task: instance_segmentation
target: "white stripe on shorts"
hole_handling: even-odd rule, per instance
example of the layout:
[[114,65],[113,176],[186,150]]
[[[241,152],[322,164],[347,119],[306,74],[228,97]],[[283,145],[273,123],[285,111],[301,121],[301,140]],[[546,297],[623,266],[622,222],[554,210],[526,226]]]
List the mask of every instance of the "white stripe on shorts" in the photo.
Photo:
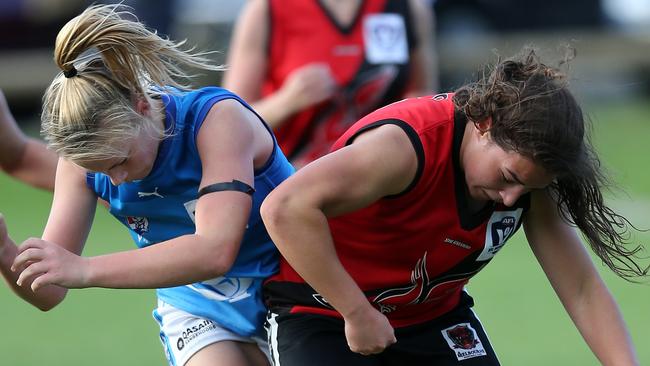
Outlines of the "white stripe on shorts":
[[269,325],[268,334],[268,343],[271,355],[273,366],[280,366],[279,354],[277,334],[278,332],[278,324],[275,318],[279,315],[269,311],[267,319]]
[[494,353],[494,356],[500,364],[501,364],[493,344],[490,339],[486,329],[485,328],[476,313],[472,308],[468,309],[473,313],[474,316],[481,326],[482,329],[487,338],[487,340],[491,346]]

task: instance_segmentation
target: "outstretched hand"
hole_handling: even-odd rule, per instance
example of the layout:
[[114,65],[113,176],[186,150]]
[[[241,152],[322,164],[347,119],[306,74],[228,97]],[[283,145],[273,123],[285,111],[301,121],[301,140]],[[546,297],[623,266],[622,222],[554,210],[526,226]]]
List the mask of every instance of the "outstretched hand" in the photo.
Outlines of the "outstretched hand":
[[36,291],[50,284],[61,286],[67,288],[80,288],[87,287],[87,259],[77,255],[69,251],[54,243],[36,238],[30,238],[21,244],[18,254],[15,259],[12,266],[12,271],[20,273],[17,282],[20,287],[31,283],[31,290]]
[[345,332],[348,345],[352,351],[363,355],[367,355],[380,353],[389,346],[396,343],[396,339],[393,328],[386,317],[374,308],[370,307],[367,310],[353,316],[345,318]]

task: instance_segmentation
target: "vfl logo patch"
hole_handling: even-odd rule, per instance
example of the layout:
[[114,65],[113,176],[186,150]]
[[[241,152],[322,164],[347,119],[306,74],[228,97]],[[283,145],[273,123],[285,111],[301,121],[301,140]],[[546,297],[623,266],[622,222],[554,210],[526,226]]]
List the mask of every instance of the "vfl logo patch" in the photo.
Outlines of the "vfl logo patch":
[[513,211],[495,211],[488,222],[485,240],[485,245],[482,253],[478,256],[477,261],[483,261],[491,259],[503,246],[506,242],[514,233],[522,214],[523,209],[519,208]]
[[409,59],[408,44],[404,20],[400,15],[396,14],[384,13],[386,14],[375,14],[365,17],[363,23],[363,34],[367,61],[371,64],[405,64]]
[[126,219],[128,226],[135,232],[140,236],[145,233],[148,232],[149,226],[148,219],[144,217],[141,217],[127,216]]
[[484,356],[487,354],[481,342],[478,338],[475,331],[469,323],[462,323],[442,330],[441,332],[447,343],[456,356],[459,361],[480,356]]

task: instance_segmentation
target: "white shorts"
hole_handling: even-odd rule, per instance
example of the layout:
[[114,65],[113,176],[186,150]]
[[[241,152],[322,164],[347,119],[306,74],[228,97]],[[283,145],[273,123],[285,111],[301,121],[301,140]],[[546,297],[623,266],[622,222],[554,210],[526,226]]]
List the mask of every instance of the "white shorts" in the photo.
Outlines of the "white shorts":
[[214,321],[188,313],[162,301],[158,300],[158,307],[153,311],[153,315],[160,327],[160,338],[168,361],[171,366],[182,366],[197,352],[208,345],[222,341],[234,341],[250,343],[256,343],[262,352],[270,359],[267,341],[259,337],[244,337],[222,327]]

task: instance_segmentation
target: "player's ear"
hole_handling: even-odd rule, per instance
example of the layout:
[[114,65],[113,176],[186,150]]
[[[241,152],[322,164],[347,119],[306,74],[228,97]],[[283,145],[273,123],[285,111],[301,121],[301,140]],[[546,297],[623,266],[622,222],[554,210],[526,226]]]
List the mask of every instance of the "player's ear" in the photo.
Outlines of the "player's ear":
[[475,122],[474,124],[481,135],[487,134],[486,133],[490,130],[492,123],[492,119],[491,117],[487,117],[487,118],[481,121]]
[[151,110],[151,106],[149,102],[148,102],[146,98],[136,97],[135,102],[135,109],[137,113],[143,116],[148,116]]

